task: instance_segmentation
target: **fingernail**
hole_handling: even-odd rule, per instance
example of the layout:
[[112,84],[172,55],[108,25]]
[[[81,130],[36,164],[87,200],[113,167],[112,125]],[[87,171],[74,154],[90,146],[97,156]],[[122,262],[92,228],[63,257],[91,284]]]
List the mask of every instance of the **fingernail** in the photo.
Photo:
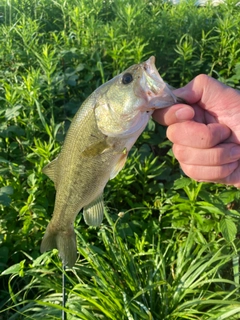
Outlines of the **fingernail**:
[[176,118],[179,120],[189,120],[193,118],[194,116],[194,110],[189,107],[190,108],[186,108],[185,107],[178,109],[175,113]]
[[240,158],[240,146],[235,146],[231,149],[230,153],[230,157],[234,159],[236,159]]

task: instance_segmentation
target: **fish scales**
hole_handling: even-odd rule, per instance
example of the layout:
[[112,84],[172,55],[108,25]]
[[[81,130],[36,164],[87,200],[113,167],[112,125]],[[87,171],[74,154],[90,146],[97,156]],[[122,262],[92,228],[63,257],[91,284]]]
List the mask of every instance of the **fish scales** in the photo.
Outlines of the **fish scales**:
[[141,64],[132,66],[122,73],[101,86],[93,92],[82,105],[74,117],[69,129],[61,151],[58,157],[46,166],[42,171],[53,180],[56,190],[56,196],[53,216],[44,235],[41,246],[41,252],[57,248],[64,265],[73,266],[77,258],[76,238],[74,230],[74,222],[77,215],[82,208],[85,222],[90,225],[97,226],[101,224],[104,210],[103,199],[103,192],[108,180],[114,178],[124,165],[131,147],[144,129],[151,115],[155,109],[170,106],[179,101],[163,81],[155,68],[154,57]]

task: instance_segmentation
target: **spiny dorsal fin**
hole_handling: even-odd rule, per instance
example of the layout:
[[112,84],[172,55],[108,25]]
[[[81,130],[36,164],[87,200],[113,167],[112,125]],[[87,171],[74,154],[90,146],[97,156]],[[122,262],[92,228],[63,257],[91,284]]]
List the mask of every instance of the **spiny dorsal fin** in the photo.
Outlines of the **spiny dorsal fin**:
[[101,223],[103,219],[104,208],[103,195],[102,193],[101,195],[91,202],[91,203],[84,207],[83,214],[86,225],[87,224],[91,226],[99,226]]
[[47,175],[54,183],[56,188],[56,178],[57,178],[56,174],[57,160],[59,158],[57,158],[55,159],[44,167],[42,171],[45,175]]

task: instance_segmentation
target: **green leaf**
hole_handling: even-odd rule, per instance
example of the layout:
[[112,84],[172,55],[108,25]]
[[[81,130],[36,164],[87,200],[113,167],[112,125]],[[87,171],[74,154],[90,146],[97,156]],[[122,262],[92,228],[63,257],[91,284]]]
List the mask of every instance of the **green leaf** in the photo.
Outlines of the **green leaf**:
[[220,229],[223,236],[227,242],[231,242],[235,240],[237,232],[237,229],[235,224],[232,220],[225,218],[220,221]]
[[1,273],[1,275],[17,274],[21,273],[20,272],[23,268],[24,264],[26,260],[24,260],[19,263],[15,264],[11,266]]
[[156,123],[151,119],[150,119],[145,130],[146,131],[154,131],[156,126]]
[[2,204],[4,206],[9,206],[11,202],[11,198],[9,197],[5,194],[0,194],[0,204]]
[[0,204],[4,205],[5,206],[9,206],[11,202],[11,198],[8,196],[13,194],[13,188],[10,186],[7,186],[0,188]]
[[6,186],[1,188],[0,189],[0,193],[4,193],[10,195],[14,194],[13,193],[13,188],[10,186]]
[[234,200],[236,193],[240,192],[239,191],[231,190],[227,191],[225,191],[219,194],[220,199],[222,200],[224,204],[228,204]]
[[25,135],[25,131],[21,128],[19,126],[13,125],[14,126],[10,126],[1,131],[1,137],[5,138],[15,136],[19,136],[17,137],[23,136]]
[[175,190],[184,188],[185,187],[190,185],[191,184],[191,180],[190,178],[182,177],[181,178],[175,181],[174,184],[174,188]]
[[0,156],[0,163],[7,163],[8,165],[9,161],[4,158]]
[[7,109],[5,113],[5,117],[7,121],[12,119],[13,118],[18,116],[19,114],[19,110],[23,107],[21,106],[15,106],[15,107]]

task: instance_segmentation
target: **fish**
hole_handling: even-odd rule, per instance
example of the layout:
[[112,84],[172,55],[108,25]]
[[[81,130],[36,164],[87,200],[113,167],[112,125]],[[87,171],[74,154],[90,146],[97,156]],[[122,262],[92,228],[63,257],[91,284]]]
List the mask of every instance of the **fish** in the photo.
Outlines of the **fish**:
[[74,230],[74,221],[79,212],[83,209],[83,216],[87,225],[96,227],[100,225],[103,219],[104,211],[103,193],[105,185],[118,174],[125,164],[129,151],[145,128],[154,110],[171,106],[182,101],[174,95],[172,91],[159,74],[155,65],[155,57],[151,56],[147,61],[133,65],[96,89],[83,103],[72,120],[60,153],[58,157],[44,167],[43,172],[53,181],[56,191],[54,211],[43,238],[40,249],[41,253],[56,248],[64,266],[73,267],[77,259],[77,253],[76,236]]

